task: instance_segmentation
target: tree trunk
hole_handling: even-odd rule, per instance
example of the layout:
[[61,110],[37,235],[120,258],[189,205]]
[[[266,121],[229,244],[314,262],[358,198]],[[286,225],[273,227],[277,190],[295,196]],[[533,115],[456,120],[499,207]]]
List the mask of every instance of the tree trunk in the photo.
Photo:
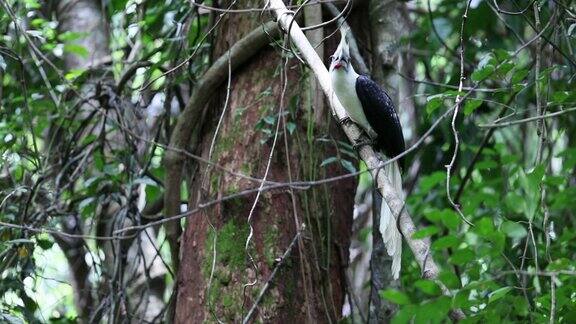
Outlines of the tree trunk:
[[[380,83],[388,93],[394,102],[400,117],[406,142],[410,143],[415,139],[417,122],[415,107],[412,97],[413,90],[411,83],[397,74],[398,71],[409,77],[414,75],[414,69],[410,62],[410,56],[406,53],[401,52],[400,40],[408,35],[411,27],[405,3],[391,0],[371,0],[368,5],[372,52],[372,77]],[[373,224],[373,246],[371,262],[372,282],[370,318],[370,323],[381,323],[390,322],[396,309],[394,304],[380,298],[379,291],[388,288],[396,288],[400,285],[399,281],[393,279],[389,270],[391,265],[391,258],[387,253],[379,229],[379,219],[382,197],[374,193],[373,202],[374,219]],[[407,170],[403,170],[405,179],[407,175]]]
[[[90,0],[82,1],[59,1],[55,7],[61,31],[65,32],[86,33],[85,37],[77,40],[77,44],[84,47],[90,56],[84,57],[71,53],[65,54],[64,63],[66,70],[83,69],[92,65],[96,65],[103,61],[109,53],[107,27],[98,3]],[[88,252],[87,245],[82,238],[70,238],[55,236],[55,240],[64,253],[70,267],[71,283],[74,288],[74,298],[76,309],[80,318],[86,322],[89,318],[95,306],[95,300],[93,294],[93,286],[89,279],[90,268],[86,262],[85,257]],[[83,233],[82,227],[83,223],[76,214],[62,219],[61,224],[65,232],[78,235]],[[53,145],[48,152],[62,152],[60,135],[53,137]],[[56,153],[52,158],[52,163],[62,166],[64,165],[60,159],[65,155]],[[57,130],[55,134],[59,133],[59,125],[52,128]],[[85,93],[94,91],[91,89],[84,89]],[[61,172],[61,166],[55,169]]]
[[[344,269],[348,259],[348,250],[355,185],[353,178],[299,191],[288,188],[244,195],[221,203],[190,216],[182,241],[182,258],[178,276],[175,322],[182,323],[210,321],[240,322],[253,306],[261,289],[270,282],[251,319],[266,322],[328,322],[340,319],[345,289]],[[199,153],[227,169],[241,172],[251,177],[262,178],[266,173],[268,158],[272,154],[267,180],[280,182],[312,180],[339,175],[345,172],[339,163],[319,166],[325,159],[337,155],[335,140],[317,141],[318,137],[326,137],[329,133],[336,139],[342,137],[339,129],[328,122],[316,122],[312,108],[313,98],[308,95],[309,84],[303,84],[301,64],[292,58],[285,67],[278,50],[267,48],[232,74],[229,100],[225,106],[226,85],[222,85],[203,126],[203,138]],[[191,196],[189,200],[190,210],[204,202],[222,198],[245,190],[258,187],[260,183],[222,172],[216,169],[208,170],[203,164],[194,178],[189,180]],[[242,36],[260,25],[256,15],[228,15],[221,24],[215,38],[215,56],[221,55]],[[211,143],[224,106],[226,108],[212,154]],[[302,227],[301,234],[285,259],[279,260]],[[288,83],[283,97],[283,85],[280,80],[285,68]],[[277,122],[281,122],[275,146],[274,139]],[[276,267],[280,267],[274,278],[269,278]],[[280,109],[287,113],[278,118]],[[254,0],[247,6],[260,4]],[[257,198],[253,214],[251,208]],[[244,246],[250,236],[247,250]],[[251,225],[254,233],[250,238]]]

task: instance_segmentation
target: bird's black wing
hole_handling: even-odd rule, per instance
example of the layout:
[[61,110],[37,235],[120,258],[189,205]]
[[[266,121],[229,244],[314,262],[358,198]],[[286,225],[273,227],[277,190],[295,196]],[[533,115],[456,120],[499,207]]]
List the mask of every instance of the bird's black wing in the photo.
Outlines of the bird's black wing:
[[[378,135],[376,143],[376,148],[381,150],[385,153],[387,157],[392,158],[405,151],[405,143],[400,122],[391,99],[385,91],[376,83],[367,76],[362,75],[357,78],[355,87],[365,115],[370,125]],[[402,167],[404,163],[402,157],[399,163]]]

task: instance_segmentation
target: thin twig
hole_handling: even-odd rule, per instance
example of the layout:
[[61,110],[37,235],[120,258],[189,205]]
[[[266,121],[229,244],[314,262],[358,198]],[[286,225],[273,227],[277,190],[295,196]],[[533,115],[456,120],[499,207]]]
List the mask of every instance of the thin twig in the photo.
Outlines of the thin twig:
[[464,29],[471,1],[472,0],[468,0],[462,19],[460,33],[460,79],[458,89],[458,93],[455,100],[456,104],[456,108],[454,110],[452,118],[451,127],[454,138],[454,151],[450,163],[446,167],[446,187],[447,197],[450,203],[460,216],[467,224],[472,225],[472,224],[464,215],[461,210],[459,205],[455,203],[451,195],[450,186],[451,172],[453,167],[454,167],[459,149],[460,140],[458,135],[458,131],[456,127],[456,121],[460,107],[462,106],[463,99],[460,94],[462,91],[465,78],[464,71],[464,53],[465,49],[464,36]]
[[527,123],[554,117],[568,113],[576,111],[576,107],[573,107],[552,113],[541,115],[507,122],[487,124],[476,125],[481,128],[498,128],[505,127]]

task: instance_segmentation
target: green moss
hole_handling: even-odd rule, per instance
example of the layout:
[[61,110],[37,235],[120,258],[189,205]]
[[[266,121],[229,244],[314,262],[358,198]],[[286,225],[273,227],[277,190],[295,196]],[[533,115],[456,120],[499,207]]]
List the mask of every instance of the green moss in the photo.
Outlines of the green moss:
[[269,267],[273,267],[275,261],[277,249],[277,241],[279,234],[278,227],[273,224],[268,227],[266,232],[264,234],[264,246],[263,251],[266,262]]
[[245,163],[242,164],[241,169],[242,173],[248,176],[250,176],[252,173],[252,167],[250,163],[245,162]]
[[234,302],[234,300],[231,295],[224,295],[222,299],[222,305],[227,308],[229,308],[233,306]]
[[214,273],[208,295],[209,306],[214,310],[218,310],[218,317],[233,322],[241,319],[237,318],[241,312],[241,308],[243,296],[243,291],[242,284],[235,281],[234,275],[244,273],[247,266],[246,261],[244,245],[249,233],[249,228],[247,224],[238,222],[232,220],[227,222],[218,230],[216,234],[211,229],[208,233],[205,246],[206,251],[202,266],[202,273],[207,283],[208,282],[212,268],[214,245],[214,239],[216,236],[216,258]]
[[220,130],[217,140],[212,159],[213,161],[217,161],[221,155],[221,154],[232,150],[238,141],[243,135],[242,115],[246,108],[237,108],[234,112],[230,127],[225,131]]
[[[217,265],[222,265],[228,267],[231,271],[240,270],[245,267],[245,254],[244,245],[249,233],[249,227],[245,224],[238,224],[233,220],[224,224],[221,229],[218,230],[216,244],[216,261]],[[214,231],[210,231],[207,240],[206,249],[207,247],[206,259],[208,275],[211,267],[213,252]]]
[[212,194],[216,192],[213,191],[216,191],[218,187],[218,185],[220,181],[220,173],[216,172],[212,172],[211,176],[210,177],[210,189]]
[[[223,194],[226,196],[234,194],[240,192],[240,189],[237,182],[232,182],[228,184],[228,185],[224,190]],[[235,205],[234,207],[238,208],[242,208],[243,204],[241,201],[243,200],[239,198],[240,199],[233,199],[232,201]]]

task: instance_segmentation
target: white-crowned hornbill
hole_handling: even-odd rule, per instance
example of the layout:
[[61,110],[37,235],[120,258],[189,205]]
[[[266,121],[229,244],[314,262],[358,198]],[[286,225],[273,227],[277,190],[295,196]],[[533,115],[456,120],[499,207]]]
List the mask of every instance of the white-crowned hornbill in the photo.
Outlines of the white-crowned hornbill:
[[[371,139],[375,149],[390,159],[405,151],[405,144],[400,123],[391,99],[385,91],[375,82],[366,76],[357,74],[352,66],[348,42],[346,38],[346,32],[342,31],[342,38],[338,47],[333,55],[329,70],[333,87],[338,99],[346,110],[351,119],[365,131]],[[401,265],[402,237],[398,229],[396,219],[386,202],[382,199],[379,230],[388,253],[392,258],[392,273],[395,280],[399,277]],[[390,180],[396,191],[403,200],[402,182],[400,170],[404,160],[400,159],[384,166],[383,170]],[[365,143],[354,143],[357,146]]]

